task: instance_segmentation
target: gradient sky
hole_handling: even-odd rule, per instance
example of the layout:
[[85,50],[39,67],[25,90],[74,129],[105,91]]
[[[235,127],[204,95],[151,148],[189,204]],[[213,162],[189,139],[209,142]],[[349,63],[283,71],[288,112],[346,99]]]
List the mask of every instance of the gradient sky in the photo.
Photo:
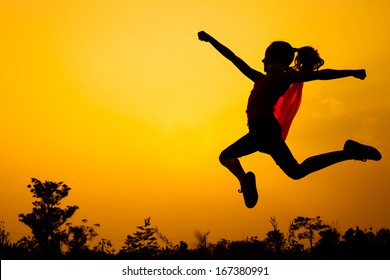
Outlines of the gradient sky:
[[[26,187],[33,177],[43,181],[62,181],[71,187],[70,196],[63,201],[63,206],[77,204],[80,208],[71,220],[76,225],[86,218],[90,224],[100,223],[99,237],[110,239],[116,248],[122,246],[126,238],[148,216],[173,243],[195,241],[194,232],[211,231],[210,240],[214,242],[222,238],[237,240],[252,236],[265,237],[265,233],[273,228],[267,220],[274,215],[282,231],[286,232],[289,222],[297,216],[322,217],[324,221],[343,231],[350,227],[375,228],[390,227],[390,196],[389,181],[390,91],[388,85],[390,6],[389,1],[288,1],[153,0],[147,1],[123,0],[40,0],[36,1],[0,0],[0,94],[1,98],[0,123],[0,215],[14,242],[31,232],[18,219],[18,214],[31,212],[32,195]],[[255,154],[242,159],[244,168],[256,172],[260,197],[258,205],[253,209],[246,209],[234,177],[218,163],[219,152],[247,132],[245,109],[252,83],[208,44],[197,40],[197,33],[200,29],[209,32],[254,68],[261,70],[264,50],[273,40],[286,40],[296,47],[311,45],[318,49],[325,62],[324,68],[345,69],[366,68],[368,77],[363,81],[351,78],[334,81],[318,81],[305,84],[302,106],[293,124],[287,142],[298,161],[315,154],[340,149],[348,138],[376,146],[384,157],[380,162],[345,162],[296,181],[289,180],[267,155]]]

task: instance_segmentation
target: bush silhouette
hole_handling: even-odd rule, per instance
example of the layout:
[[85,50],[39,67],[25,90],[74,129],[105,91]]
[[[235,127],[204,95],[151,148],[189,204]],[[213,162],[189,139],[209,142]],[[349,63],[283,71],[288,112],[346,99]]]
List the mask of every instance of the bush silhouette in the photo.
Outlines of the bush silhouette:
[[[31,228],[32,236],[25,236],[16,242],[11,242],[10,233],[6,231],[4,222],[0,221],[0,259],[150,259],[390,259],[390,229],[382,228],[375,232],[371,229],[350,228],[343,234],[335,228],[325,224],[319,216],[313,218],[309,217],[298,216],[291,221],[286,235],[280,231],[275,216],[269,219],[272,229],[266,233],[264,241],[255,236],[247,237],[243,240],[228,240],[223,238],[215,243],[209,242],[210,230],[204,233],[198,232],[195,235],[199,244],[191,249],[185,241],[175,244],[156,227],[152,225],[150,217],[144,219],[143,225],[137,226],[135,232],[127,236],[120,251],[116,254],[114,247],[110,240],[102,238],[93,249],[89,249],[89,243],[98,236],[97,229],[100,224],[88,225],[85,218],[80,225],[73,225],[67,222],[79,207],[75,205],[60,208],[62,199],[68,196],[70,188],[61,182],[57,183],[48,181],[42,182],[36,179],[32,179],[32,184],[27,186],[35,199],[31,213],[19,215],[19,220]],[[308,246],[303,245],[300,241],[306,241]]]

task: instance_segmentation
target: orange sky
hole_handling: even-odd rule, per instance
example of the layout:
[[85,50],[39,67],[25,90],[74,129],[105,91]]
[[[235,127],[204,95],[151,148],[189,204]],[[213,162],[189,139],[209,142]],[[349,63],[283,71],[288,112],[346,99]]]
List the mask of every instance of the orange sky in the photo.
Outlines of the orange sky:
[[[90,224],[101,223],[100,237],[110,239],[118,249],[146,216],[151,216],[154,224],[175,243],[194,240],[194,231],[211,231],[211,242],[224,238],[234,240],[256,235],[262,238],[271,227],[268,218],[275,215],[282,231],[286,232],[289,221],[299,215],[312,217],[320,215],[325,221],[344,230],[350,227],[390,227],[389,170],[389,90],[385,83],[388,79],[390,6],[386,1],[343,1],[331,0],[320,4],[309,1],[242,1],[164,1],[153,0],[145,2],[132,0],[57,1],[47,0],[32,1],[4,0],[0,2],[0,93],[1,99],[0,216],[14,241],[29,233],[29,229],[18,221],[18,214],[31,212],[32,197],[26,187],[32,177],[42,180],[63,181],[73,189],[63,204],[80,206],[71,222],[78,224],[86,217]],[[303,104],[293,125],[287,142],[299,162],[312,155],[341,148],[345,140],[349,138],[378,147],[384,156],[381,162],[346,162],[309,176],[299,181],[291,181],[266,155],[256,154],[243,159],[244,168],[256,172],[260,194],[259,204],[251,210],[245,208],[235,180],[218,162],[219,152],[246,133],[246,103],[252,84],[208,44],[198,41],[197,32],[204,29],[225,44],[254,68],[262,70],[261,60],[265,49],[272,40],[287,40],[295,47],[314,45],[325,60],[325,68],[347,69],[366,68],[368,76],[364,82],[354,78],[305,84]]]

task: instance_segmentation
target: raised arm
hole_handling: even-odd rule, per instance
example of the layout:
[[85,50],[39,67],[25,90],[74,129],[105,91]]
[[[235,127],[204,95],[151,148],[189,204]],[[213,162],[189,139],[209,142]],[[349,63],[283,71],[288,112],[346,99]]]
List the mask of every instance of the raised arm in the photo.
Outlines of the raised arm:
[[247,77],[253,81],[257,80],[259,76],[263,75],[262,73],[252,68],[247,64],[240,58],[235,55],[232,51],[220,43],[210,35],[203,31],[202,31],[198,33],[199,40],[203,41],[208,42],[218,51],[225,57],[229,60]]
[[354,70],[342,70],[326,69],[316,71],[296,71],[287,73],[292,82],[306,82],[316,80],[329,80],[343,78],[348,77],[352,77],[357,78],[362,80],[366,78],[366,73],[364,69]]

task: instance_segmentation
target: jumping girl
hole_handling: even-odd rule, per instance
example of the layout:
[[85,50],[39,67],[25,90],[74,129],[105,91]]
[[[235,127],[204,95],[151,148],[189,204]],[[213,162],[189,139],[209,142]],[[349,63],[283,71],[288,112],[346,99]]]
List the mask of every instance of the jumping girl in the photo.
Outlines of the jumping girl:
[[[247,77],[254,82],[254,87],[250,94],[246,110],[248,121],[249,132],[244,136],[220,153],[219,161],[238,179],[241,187],[239,191],[243,193],[245,204],[248,208],[252,208],[256,205],[258,198],[255,176],[252,172],[245,172],[238,158],[251,154],[258,151],[270,155],[287,176],[295,180],[301,179],[307,175],[334,164],[347,160],[358,160],[362,161],[371,160],[379,161],[382,157],[379,151],[373,147],[361,144],[352,140],[347,140],[342,150],[309,157],[301,163],[297,162],[285,142],[286,136],[292,120],[299,106],[303,82],[318,80],[328,80],[349,77],[353,77],[363,80],[366,76],[365,70],[334,70],[330,69],[318,70],[324,63],[316,50],[311,47],[293,48],[289,43],[281,41],[273,42],[266,50],[263,61],[265,74],[253,69],[226,47],[204,31],[200,31],[197,35],[201,41],[208,42],[225,57],[229,60]],[[293,68],[289,67],[294,60],[295,64]]]

